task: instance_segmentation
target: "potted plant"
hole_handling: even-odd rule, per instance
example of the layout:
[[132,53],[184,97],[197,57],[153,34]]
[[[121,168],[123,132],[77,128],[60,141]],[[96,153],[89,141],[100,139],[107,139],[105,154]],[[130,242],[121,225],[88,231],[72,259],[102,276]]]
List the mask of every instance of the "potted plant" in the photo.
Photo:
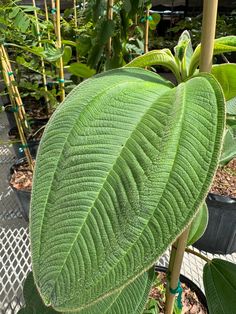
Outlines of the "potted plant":
[[[47,310],[68,313],[142,313],[153,279],[153,272],[149,270],[158,258],[174,240],[169,269],[170,276],[166,299],[173,299],[179,288],[173,285],[183,249],[187,240],[188,228],[193,219],[199,221],[198,212],[208,191],[218,164],[225,127],[225,99],[219,82],[210,74],[195,74],[199,63],[200,46],[193,53],[189,36],[185,31],[175,50],[175,56],[167,49],[151,52],[133,61],[126,67],[101,74],[80,84],[66,99],[53,115],[47,126],[41,142],[35,168],[31,203],[30,228],[34,281]],[[216,259],[211,261],[203,257],[207,263],[204,269],[204,280],[209,310],[213,314],[233,313],[235,306],[234,296],[236,265]],[[156,74],[136,67],[152,66],[156,64],[165,65],[173,71],[179,83],[176,87]],[[235,50],[236,37],[226,37],[215,41],[214,53]],[[184,237],[178,237],[184,230]],[[200,232],[198,228],[194,235]]]

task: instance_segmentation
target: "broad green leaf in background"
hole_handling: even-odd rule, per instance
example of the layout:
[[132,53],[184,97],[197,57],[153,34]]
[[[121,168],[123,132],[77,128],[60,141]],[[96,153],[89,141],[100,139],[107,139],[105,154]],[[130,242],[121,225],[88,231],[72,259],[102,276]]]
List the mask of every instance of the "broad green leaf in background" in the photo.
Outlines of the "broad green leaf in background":
[[30,221],[33,269],[36,282],[45,303],[60,311],[81,310],[123,289],[146,270],[150,268],[157,259],[177,237],[192,219],[206,194],[217,166],[224,126],[224,98],[218,82],[209,74],[201,75],[181,84],[175,88],[156,74],[139,68],[125,68],[106,72],[87,80],[74,89],[53,115],[44,132],[37,157],[32,194]]
[[208,222],[208,210],[207,205],[204,201],[204,203],[200,208],[196,216],[193,220],[191,224],[191,225],[188,237],[187,245],[191,245],[197,241],[203,234],[207,226]]
[[236,97],[234,97],[234,98],[226,102],[226,110],[227,114],[232,115],[236,115]]
[[179,67],[174,57],[169,49],[164,49],[160,50],[154,50],[136,58],[126,65],[125,67],[139,67],[143,68],[152,66],[156,65],[160,65],[165,67],[171,70],[174,74],[177,80],[180,82],[181,80],[179,72]]
[[191,37],[188,31],[185,30],[181,35],[178,42],[177,47],[176,45],[174,49],[175,51],[175,56],[177,63],[180,63],[182,78],[182,80],[186,79],[188,75],[189,71],[189,67],[192,55],[193,55],[193,50],[191,42]]
[[235,97],[236,97],[236,64],[232,64],[229,63],[227,64],[213,65],[211,72],[215,77],[218,81],[223,89],[224,95],[227,101]]
[[[214,45],[214,52],[213,50],[214,55],[230,52],[236,51],[236,36],[225,36],[227,37],[223,37],[216,39],[215,38]],[[200,58],[201,44],[199,44],[196,49],[195,49],[191,60],[189,74],[191,76],[193,75],[199,64]]]
[[72,48],[69,46],[65,46],[64,48],[64,52],[62,56],[63,60],[63,64],[66,65],[68,64],[72,57]]
[[97,72],[93,69],[92,69],[86,65],[81,63],[73,63],[68,67],[68,71],[73,74],[80,77],[84,78],[88,78],[94,75]]
[[223,260],[219,259],[214,259],[205,265],[203,271],[203,279],[207,300],[208,308],[210,314],[231,314],[235,313],[236,305],[236,297],[235,299],[236,291],[236,265],[228,261]]
[[236,125],[226,128],[223,146],[220,158],[220,165],[224,166],[225,165],[236,156]]

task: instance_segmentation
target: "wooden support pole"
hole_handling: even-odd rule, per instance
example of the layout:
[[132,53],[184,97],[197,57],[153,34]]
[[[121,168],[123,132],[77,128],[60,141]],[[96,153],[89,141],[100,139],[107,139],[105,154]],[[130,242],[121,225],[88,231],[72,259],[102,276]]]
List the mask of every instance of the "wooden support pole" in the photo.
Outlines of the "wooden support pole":
[[[44,5],[45,15],[45,19],[48,23],[49,21],[49,16],[48,11],[47,0],[44,0]],[[48,38],[50,41],[51,37],[50,32],[48,29]]]
[[[113,10],[114,0],[107,0],[107,20],[113,20]],[[107,56],[109,60],[111,58],[112,48],[112,39],[111,36],[108,40],[107,49]]]
[[146,9],[146,14],[145,29],[144,47],[144,53],[147,53],[149,49],[148,45],[149,41],[149,18],[150,14],[148,6]]
[[200,67],[200,72],[211,72],[214,45],[215,33],[217,14],[218,4],[218,0],[204,0],[203,11],[202,31],[201,46]]
[[[64,74],[64,70],[63,59],[64,58],[60,57],[59,62],[59,75],[58,82],[59,80],[60,97],[61,103],[65,98],[65,93]],[[60,17],[61,19],[60,12],[60,0],[56,0],[56,26],[57,44],[57,48],[61,48],[62,47],[61,38]]]
[[170,280],[169,287],[167,287],[166,294],[165,314],[173,314],[174,305],[175,299],[175,294],[171,293],[171,291],[175,290],[178,286],[178,285],[180,274],[181,267],[185,250],[187,243],[188,236],[189,232],[189,226],[181,235],[176,242],[172,247],[171,257],[168,272],[169,275],[170,273]]
[[78,23],[77,10],[77,0],[74,0],[74,24],[76,29],[78,27]]

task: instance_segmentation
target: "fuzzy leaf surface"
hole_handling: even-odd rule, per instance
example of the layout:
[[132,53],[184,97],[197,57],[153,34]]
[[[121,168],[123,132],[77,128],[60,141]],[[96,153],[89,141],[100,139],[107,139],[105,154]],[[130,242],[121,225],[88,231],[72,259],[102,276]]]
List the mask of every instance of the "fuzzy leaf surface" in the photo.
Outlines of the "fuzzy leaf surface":
[[197,210],[206,194],[217,166],[224,125],[224,98],[218,83],[211,75],[203,75],[194,78],[174,88],[154,73],[138,68],[124,68],[107,72],[89,79],[74,89],[53,115],[45,130],[39,149],[37,158],[32,192],[30,232],[31,236],[33,269],[36,283],[46,304],[50,304],[57,310],[64,311],[81,310],[119,291],[129,284],[151,266],[188,224]]
[[143,68],[152,66],[157,65],[163,66],[171,70],[174,74],[176,78],[180,80],[179,71],[180,70],[178,64],[175,59],[175,58],[172,53],[169,49],[162,49],[160,50],[153,50],[141,56],[136,57],[136,58],[126,65],[125,67],[139,67]]
[[236,64],[222,64],[218,65],[215,65],[212,67],[211,74],[213,74],[220,84],[223,90],[226,100],[227,101],[232,99],[236,97]]

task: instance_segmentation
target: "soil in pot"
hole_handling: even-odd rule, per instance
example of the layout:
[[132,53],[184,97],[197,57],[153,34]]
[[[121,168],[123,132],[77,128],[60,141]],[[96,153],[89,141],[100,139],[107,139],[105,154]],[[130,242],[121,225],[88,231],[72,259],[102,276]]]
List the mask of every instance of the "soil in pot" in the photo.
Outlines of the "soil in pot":
[[233,158],[227,165],[223,167],[219,167],[218,169],[211,188],[211,193],[224,196],[229,196],[233,198],[236,198],[236,158]]
[[41,99],[37,101],[35,98],[31,97],[28,97],[24,99],[24,105],[27,115],[28,113],[29,118],[31,118],[35,120],[43,121],[47,122],[49,118],[47,111],[47,107],[44,99]]
[[10,185],[13,189],[18,199],[22,215],[28,222],[29,218],[29,210],[31,194],[33,173],[28,164],[25,158],[21,158],[23,159],[20,159],[11,167],[10,172]]
[[[206,299],[204,295],[200,289],[190,280],[184,276],[180,275],[181,286],[183,290],[181,298],[182,300],[182,310],[181,314],[208,314]],[[157,267],[157,277],[151,290],[149,296],[149,300],[147,304],[145,309],[144,314],[153,313],[164,314],[165,296],[166,286],[167,288],[166,279],[166,268],[162,267]],[[156,309],[151,312],[151,308]]]

